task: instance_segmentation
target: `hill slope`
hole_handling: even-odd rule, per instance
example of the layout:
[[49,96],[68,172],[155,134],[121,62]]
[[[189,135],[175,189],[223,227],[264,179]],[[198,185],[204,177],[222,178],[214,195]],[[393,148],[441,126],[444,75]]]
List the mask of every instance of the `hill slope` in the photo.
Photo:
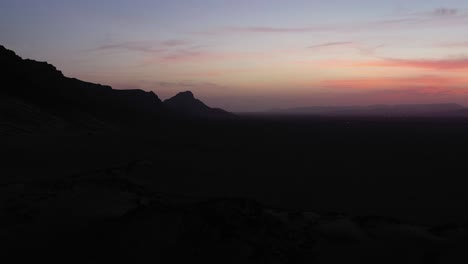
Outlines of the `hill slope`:
[[3,76],[3,83],[0,94],[32,105],[66,120],[75,120],[86,116],[113,122],[125,122],[134,121],[136,117],[144,119],[159,117],[164,113],[164,107],[160,99],[152,92],[145,92],[141,90],[115,90],[108,86],[90,83],[66,77],[52,65],[45,62],[39,62],[31,60],[24,60],[12,51],[0,46],[0,71]]

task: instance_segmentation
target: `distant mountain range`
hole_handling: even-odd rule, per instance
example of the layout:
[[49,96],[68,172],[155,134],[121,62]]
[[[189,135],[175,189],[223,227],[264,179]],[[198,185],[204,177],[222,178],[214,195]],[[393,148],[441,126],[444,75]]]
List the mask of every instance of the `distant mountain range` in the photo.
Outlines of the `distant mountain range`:
[[2,84],[0,90],[0,100],[1,104],[0,111],[0,125],[20,121],[26,124],[47,122],[60,126],[70,122],[83,126],[106,126],[125,123],[157,123],[167,119],[182,118],[220,118],[231,115],[227,111],[211,108],[195,98],[191,92],[184,92],[164,102],[154,93],[141,90],[116,90],[108,86],[86,82],[73,78],[66,77],[51,64],[21,58],[12,51],[0,45],[0,71],[2,75]]
[[418,117],[416,116],[425,117],[462,116],[468,116],[468,109],[460,105],[451,103],[444,104],[409,104],[383,105],[355,106],[318,106],[294,108],[282,109],[273,109],[268,111],[268,113],[273,114],[298,115],[311,115],[334,116],[379,116],[383,117],[387,116],[400,117]]

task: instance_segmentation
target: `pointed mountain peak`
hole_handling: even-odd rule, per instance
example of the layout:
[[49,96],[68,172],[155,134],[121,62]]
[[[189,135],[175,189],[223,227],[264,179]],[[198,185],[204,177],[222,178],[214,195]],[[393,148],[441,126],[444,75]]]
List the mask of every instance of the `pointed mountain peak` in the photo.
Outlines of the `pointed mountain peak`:
[[165,101],[166,104],[175,108],[184,107],[208,108],[206,105],[194,97],[194,94],[190,91],[184,91],[186,92],[181,92],[170,98]]
[[193,93],[190,91],[184,91],[186,92],[181,92],[176,95],[175,96],[164,101],[164,104],[170,109],[177,112],[191,116],[205,117],[208,118],[228,116],[228,112],[220,109],[211,108],[201,101],[195,98]]

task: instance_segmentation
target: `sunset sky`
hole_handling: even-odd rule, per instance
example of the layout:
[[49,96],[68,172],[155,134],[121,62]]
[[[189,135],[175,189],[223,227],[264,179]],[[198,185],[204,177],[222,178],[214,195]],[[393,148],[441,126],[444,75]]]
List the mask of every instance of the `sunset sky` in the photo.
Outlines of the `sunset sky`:
[[462,0],[330,0],[326,1],[302,0],[127,0],[1,0],[0,5],[0,44],[17,52],[21,57],[51,62],[66,75],[88,81],[111,85],[118,89],[141,89],[154,92],[164,99],[181,91],[190,90],[209,105],[233,111],[247,111],[299,106],[325,105],[344,105],[453,102],[468,105],[468,0]]

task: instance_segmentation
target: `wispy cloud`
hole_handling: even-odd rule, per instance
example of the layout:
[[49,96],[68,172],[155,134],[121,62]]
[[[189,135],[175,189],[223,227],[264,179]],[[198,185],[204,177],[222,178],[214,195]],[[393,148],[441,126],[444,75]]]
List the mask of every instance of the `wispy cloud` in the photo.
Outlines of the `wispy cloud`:
[[344,32],[368,30],[379,30],[396,28],[403,29],[410,27],[446,25],[445,22],[456,23],[463,25],[468,19],[468,15],[465,11],[452,8],[445,8],[441,7],[434,10],[412,13],[403,14],[398,17],[371,21],[356,21],[344,24],[332,24],[310,25],[294,27],[268,26],[260,26],[256,25],[241,27],[232,26],[209,31],[197,32],[192,32],[198,34],[213,35],[233,33],[269,34],[302,33],[329,32]]
[[448,8],[440,7],[442,8],[438,8],[433,11],[432,14],[438,16],[454,16],[458,14],[459,14],[459,10],[454,8]]
[[468,47],[468,41],[463,41],[461,42],[447,42],[438,44],[437,46],[442,47],[452,48],[457,47]]
[[306,47],[309,49],[316,50],[314,49],[335,48],[340,47],[347,48],[351,48],[357,50],[361,55],[368,56],[373,56],[377,50],[378,49],[383,47],[386,45],[381,44],[372,46],[354,42],[352,41],[337,41],[333,42],[329,42],[318,44],[313,45]]
[[174,50],[162,56],[155,58],[155,62],[169,62],[174,63],[195,62],[212,61],[235,60],[244,60],[261,59],[267,57],[274,57],[276,53],[254,52],[223,51],[214,51],[197,48],[193,48],[183,49]]
[[242,55],[237,53],[215,52],[206,50],[207,45],[197,45],[194,43],[186,40],[176,39],[171,39],[163,41],[139,41],[129,42],[113,43],[100,46],[90,51],[130,51],[145,54],[144,59],[139,66],[146,66],[150,64],[164,62],[164,63],[173,62],[180,62],[201,61],[231,58],[236,58],[236,56],[240,56]]
[[98,46],[95,50],[99,51],[112,50],[123,50],[140,52],[147,53],[160,53],[165,51],[167,50],[162,48],[154,45],[148,42],[123,42],[121,43],[109,44]]
[[314,45],[307,47],[312,49],[328,47],[341,46],[347,46],[355,44],[353,43],[355,42],[346,41],[343,41],[339,42],[330,42],[319,44]]
[[342,27],[347,27],[343,25],[335,25],[331,24],[329,25],[322,25],[298,27],[265,26],[231,26],[214,29],[207,30],[203,31],[198,31],[190,32],[191,34],[212,36],[228,34],[280,34],[303,33],[308,33],[327,32],[334,31],[338,32],[347,31]]
[[311,32],[326,31],[333,30],[333,26],[321,26],[299,27],[276,27],[252,26],[250,27],[230,27],[224,28],[223,32],[224,31],[230,32],[247,33],[306,33]]
[[160,57],[156,58],[156,61],[163,62],[178,63],[193,62],[214,61],[236,59],[240,59],[245,58],[245,54],[237,52],[218,52],[202,50],[194,49],[178,49],[180,50],[175,50],[168,53]]
[[394,19],[382,20],[366,22],[354,22],[346,24],[336,24],[316,25],[301,27],[274,27],[260,26],[238,27],[229,27],[209,32],[212,34],[237,33],[265,34],[284,33],[306,33],[329,32],[347,32],[359,30],[369,30],[387,28],[394,27],[400,25],[410,25],[415,22],[420,21],[416,18],[405,18],[401,19]]
[[183,46],[191,44],[192,43],[186,40],[178,39],[170,39],[161,42],[161,45],[171,47],[176,47]]
[[213,54],[211,53],[201,51],[191,50],[175,50],[177,51],[173,51],[169,54],[165,55],[161,58],[164,61],[176,62],[187,61],[200,60],[207,59],[213,57]]
[[117,50],[124,50],[145,53],[162,53],[170,50],[174,48],[178,48],[184,46],[193,45],[190,41],[178,39],[171,39],[163,41],[131,41],[116,43],[111,43],[100,46],[94,49],[94,51]]
[[385,47],[385,45],[383,44],[379,44],[381,45],[371,46],[359,45],[356,47],[359,52],[363,55],[370,56],[374,56],[378,49]]

